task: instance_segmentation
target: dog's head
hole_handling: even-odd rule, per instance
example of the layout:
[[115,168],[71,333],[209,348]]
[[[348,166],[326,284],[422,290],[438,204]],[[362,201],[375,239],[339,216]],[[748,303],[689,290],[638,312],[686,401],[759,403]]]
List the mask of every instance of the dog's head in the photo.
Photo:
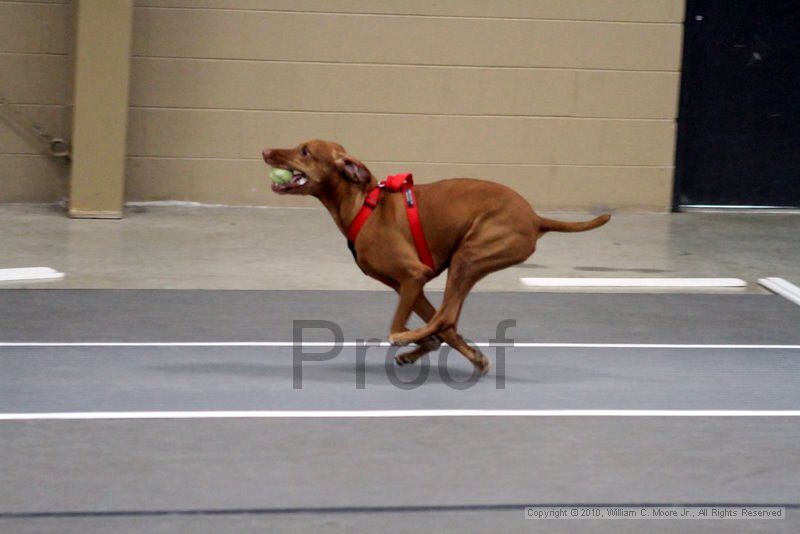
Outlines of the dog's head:
[[293,177],[291,181],[285,184],[272,184],[272,190],[279,194],[288,194],[319,195],[329,190],[340,187],[343,183],[364,188],[374,180],[370,171],[362,162],[348,154],[342,146],[337,143],[314,139],[304,142],[292,149],[265,149],[262,153],[265,162],[270,166],[292,171]]

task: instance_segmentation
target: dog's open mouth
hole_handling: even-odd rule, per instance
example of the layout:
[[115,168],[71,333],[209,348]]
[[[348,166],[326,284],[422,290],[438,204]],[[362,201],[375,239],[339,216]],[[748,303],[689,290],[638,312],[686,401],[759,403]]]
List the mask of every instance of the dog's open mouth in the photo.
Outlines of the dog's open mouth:
[[273,183],[271,187],[274,192],[281,194],[296,190],[302,188],[309,182],[309,178],[304,174],[297,170],[288,169],[293,173],[291,181],[281,184],[277,183]]

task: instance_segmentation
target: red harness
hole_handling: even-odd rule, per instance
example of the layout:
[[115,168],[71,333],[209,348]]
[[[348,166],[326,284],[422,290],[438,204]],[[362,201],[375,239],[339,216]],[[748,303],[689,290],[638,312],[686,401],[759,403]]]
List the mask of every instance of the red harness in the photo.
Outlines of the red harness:
[[421,224],[415,196],[413,190],[413,183],[412,174],[404,173],[388,177],[368,194],[360,210],[350,225],[347,233],[348,245],[355,258],[355,241],[362,227],[377,205],[382,190],[389,192],[395,192],[402,191],[405,198],[406,210],[410,228],[414,243],[421,261],[431,269],[435,270],[434,262],[426,241]]

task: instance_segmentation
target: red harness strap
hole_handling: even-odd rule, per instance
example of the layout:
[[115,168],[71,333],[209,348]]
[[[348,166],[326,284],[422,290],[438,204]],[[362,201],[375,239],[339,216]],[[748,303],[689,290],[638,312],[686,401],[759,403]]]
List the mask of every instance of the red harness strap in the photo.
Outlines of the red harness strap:
[[355,241],[362,227],[377,205],[382,190],[389,192],[403,192],[410,229],[420,260],[431,269],[435,270],[434,262],[425,238],[420,219],[416,198],[413,191],[413,181],[411,173],[390,176],[368,194],[361,208],[348,228],[347,237],[349,246],[355,257]]

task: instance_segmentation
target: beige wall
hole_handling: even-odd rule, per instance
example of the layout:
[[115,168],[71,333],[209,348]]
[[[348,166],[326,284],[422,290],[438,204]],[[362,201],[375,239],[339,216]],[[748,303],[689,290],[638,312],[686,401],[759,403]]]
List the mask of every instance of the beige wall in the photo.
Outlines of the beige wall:
[[[475,176],[507,183],[523,193],[537,208],[607,207],[667,210],[670,201],[681,44],[683,0],[440,0],[136,0],[126,190],[128,200],[187,200],[227,204],[316,205],[310,200],[274,196],[269,190],[259,151],[266,146],[289,146],[311,136],[338,140],[380,175],[408,170],[423,182],[451,176]],[[27,6],[0,0],[0,14],[6,3],[15,8],[62,9],[57,5]],[[0,35],[0,50],[9,42],[25,41]]]
[[[66,106],[71,80],[71,62],[68,56],[71,45],[71,12],[66,0],[37,1],[21,0],[16,1],[0,0],[0,93],[16,104],[22,104],[21,109],[52,134],[64,138],[69,138],[69,112]],[[0,108],[0,202],[54,202],[64,198],[67,182],[67,166],[41,154],[42,146],[29,132],[12,129],[4,119],[5,112]]]

